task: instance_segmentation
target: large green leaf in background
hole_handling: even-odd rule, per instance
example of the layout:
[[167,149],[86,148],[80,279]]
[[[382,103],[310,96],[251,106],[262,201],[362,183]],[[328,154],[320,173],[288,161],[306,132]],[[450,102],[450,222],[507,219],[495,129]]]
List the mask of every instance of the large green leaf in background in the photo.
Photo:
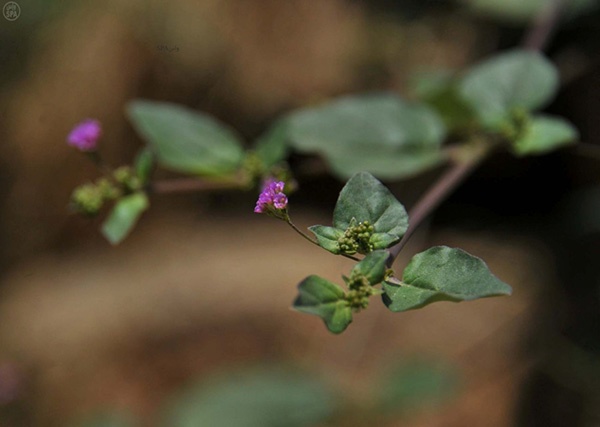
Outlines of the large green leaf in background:
[[391,280],[383,283],[384,292],[383,299],[386,306],[393,312],[399,312],[411,309],[416,309],[437,301],[451,301],[456,302],[501,295],[510,295],[512,291],[511,287],[494,276],[490,271],[484,261],[460,249],[439,246],[434,247],[414,256],[403,272],[403,279],[401,283],[395,283]]
[[[475,10],[479,12],[508,20],[513,22],[517,21],[529,24],[532,18],[539,15],[543,8],[552,7],[552,2],[548,0],[461,0],[468,4]],[[565,16],[576,15],[597,4],[597,0],[571,0],[563,2],[563,9],[561,19],[562,22]]]
[[293,304],[293,308],[297,311],[321,317],[330,331],[337,334],[343,332],[352,321],[352,314],[351,309],[345,299],[345,293],[343,289],[337,285],[325,279],[315,275],[311,275],[302,281],[298,286],[299,293]]
[[425,105],[408,103],[393,95],[383,94],[344,97],[321,106],[303,109],[295,112],[286,118],[289,142],[294,149],[303,153],[317,153],[324,157],[338,176],[345,179],[360,171],[368,171],[381,178],[398,179],[419,173],[441,162],[444,158],[440,148],[445,135],[445,129],[441,119]]
[[475,113],[469,104],[460,95],[458,91],[458,82],[457,73],[449,70],[438,70],[434,71],[421,72],[411,76],[411,87],[420,100],[421,100],[436,111],[444,122],[449,131],[454,131],[464,129],[469,127],[475,120]]
[[457,367],[439,361],[435,361],[424,355],[420,355],[420,357],[407,359],[401,358],[399,363],[387,370],[382,382],[378,384],[377,391],[379,395],[378,401],[379,410],[388,413],[397,412],[403,414],[438,405],[457,394],[459,390],[459,382],[460,376]]
[[228,375],[193,387],[185,393],[169,407],[162,426],[169,427],[314,427],[329,417],[334,407],[333,397],[322,382],[305,374],[287,369],[277,368],[252,370]]
[[112,210],[103,224],[101,229],[102,233],[111,244],[115,245],[121,242],[131,231],[141,215],[149,206],[149,202],[146,194],[142,192],[138,192],[124,197],[117,201]]
[[264,167],[268,169],[285,159],[289,150],[287,138],[288,136],[287,124],[284,118],[283,120],[276,121],[266,132],[257,139],[254,147],[254,151],[261,161]]
[[132,415],[115,410],[112,411],[107,411],[92,413],[77,422],[71,423],[70,422],[69,427],[131,427],[138,426],[139,424]]
[[231,130],[211,117],[176,104],[150,101],[137,100],[129,103],[127,107],[127,113],[135,128],[156,153],[159,162],[163,167],[184,173],[216,176],[229,174],[235,171],[240,165],[243,159],[244,153],[239,137]]
[[553,98],[558,88],[558,74],[553,64],[540,54],[535,52],[522,50],[512,50],[493,57],[471,68],[461,81],[459,89],[461,96],[469,103],[480,119],[486,125],[495,128],[508,118],[510,112],[519,109],[530,111],[543,107]]

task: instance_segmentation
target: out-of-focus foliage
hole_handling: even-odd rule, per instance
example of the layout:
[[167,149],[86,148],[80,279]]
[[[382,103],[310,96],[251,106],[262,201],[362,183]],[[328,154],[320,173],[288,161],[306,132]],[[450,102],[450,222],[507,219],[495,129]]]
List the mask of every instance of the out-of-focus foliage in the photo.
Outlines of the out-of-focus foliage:
[[78,421],[69,424],[69,427],[137,427],[139,424],[132,415],[127,414],[117,411],[104,411],[89,415]]
[[342,178],[347,178],[360,171],[366,171],[385,179],[401,179],[417,174],[440,163],[443,158],[440,147],[445,135],[445,128],[442,121],[427,106],[407,102],[394,95],[368,95],[342,98],[321,106],[307,108],[292,113],[288,118],[289,141],[293,148],[303,153],[318,153],[326,159],[334,173]]
[[108,217],[102,226],[102,232],[106,239],[113,244],[119,244],[130,232],[143,212],[149,208],[149,201],[147,195],[141,191],[124,197],[117,201]]
[[440,404],[456,395],[459,390],[459,382],[460,374],[454,366],[425,359],[410,359],[402,361],[388,370],[377,390],[380,397],[378,403],[382,412],[392,414],[397,413],[404,414],[413,412],[423,407]]
[[543,115],[539,115],[531,119],[524,132],[519,136],[514,145],[514,152],[520,155],[526,155],[543,154],[565,145],[575,143],[579,136],[577,130],[567,121],[559,117]]
[[205,175],[221,175],[234,172],[241,164],[243,157],[243,150],[239,137],[232,131],[212,118],[208,116],[174,104],[139,100],[131,103],[127,109],[130,118],[135,127],[155,151],[159,162],[163,167],[185,173]]
[[329,418],[335,409],[334,397],[324,383],[305,373],[282,368],[271,368],[244,371],[197,384],[177,398],[167,410],[161,425],[165,427],[194,427],[203,426],[226,427],[310,427]]
[[558,88],[558,75],[554,66],[539,53],[517,50],[507,52],[486,60],[470,69],[460,83],[460,95],[469,102],[482,124],[494,128],[506,118],[510,112],[516,109],[522,109],[526,111],[532,111],[544,106],[553,98]]
[[[544,8],[548,6],[551,2],[550,0],[462,0],[476,11],[503,19],[513,21],[523,22],[524,23],[529,21]],[[567,7],[565,13],[573,15],[583,12],[588,9],[597,5],[597,0],[572,0],[565,2]]]

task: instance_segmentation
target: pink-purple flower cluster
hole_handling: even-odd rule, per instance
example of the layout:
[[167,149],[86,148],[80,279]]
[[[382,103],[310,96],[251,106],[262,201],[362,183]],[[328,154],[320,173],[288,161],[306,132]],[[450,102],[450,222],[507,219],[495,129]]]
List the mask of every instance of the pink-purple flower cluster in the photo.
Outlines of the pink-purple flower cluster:
[[272,207],[278,210],[281,210],[286,208],[288,201],[287,196],[283,193],[284,185],[285,185],[283,181],[277,181],[272,178],[268,178],[265,182],[261,193],[260,194],[254,210],[255,213],[265,213]]
[[67,140],[68,144],[82,151],[87,152],[96,150],[98,141],[102,133],[101,124],[96,120],[90,119],[86,119],[73,128],[73,129],[69,134]]

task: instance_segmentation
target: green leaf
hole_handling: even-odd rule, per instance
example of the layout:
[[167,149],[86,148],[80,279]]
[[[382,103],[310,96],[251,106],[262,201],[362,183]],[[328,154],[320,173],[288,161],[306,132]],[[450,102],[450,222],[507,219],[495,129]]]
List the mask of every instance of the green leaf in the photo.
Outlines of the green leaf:
[[484,261],[461,250],[438,245],[414,256],[404,271],[402,283],[395,283],[391,280],[383,283],[384,292],[383,299],[386,306],[392,311],[397,312],[419,308],[437,301],[451,301],[456,302],[501,295],[510,295],[512,291],[511,287],[494,276],[489,270]]
[[334,254],[339,254],[340,252],[339,241],[337,240],[344,235],[344,230],[339,230],[333,227],[324,226],[318,225],[309,227],[309,230],[314,234],[318,241],[319,245],[328,251]]
[[460,85],[460,92],[462,96],[471,106],[484,124],[492,127],[497,126],[507,117],[511,110],[520,109],[531,111],[544,106],[553,98],[558,88],[558,74],[555,67],[544,57],[540,54],[535,52],[522,50],[512,50],[489,59],[471,68],[469,72],[464,76]]
[[115,205],[108,217],[104,222],[101,229],[102,233],[111,244],[115,245],[121,242],[132,230],[140,216],[149,206],[149,202],[145,193],[139,192],[121,198]]
[[287,122],[284,120],[280,120],[270,127],[267,132],[258,139],[254,147],[254,151],[261,161],[267,170],[283,160],[287,157],[289,149],[287,142],[288,131],[287,128]]
[[573,143],[577,140],[579,136],[577,131],[572,124],[562,118],[549,116],[534,116],[529,124],[528,124],[524,133],[514,144],[513,148],[515,153],[522,156],[536,154],[542,154]]
[[445,135],[444,125],[435,113],[424,105],[406,103],[394,95],[363,95],[338,99],[323,106],[304,109],[293,113],[287,118],[289,141],[293,148],[303,153],[318,153],[324,157],[337,175],[344,179],[356,172],[365,170],[389,179],[400,178],[416,174],[437,164],[443,159],[440,153],[440,147]]
[[136,174],[141,180],[144,184],[149,182],[152,173],[154,168],[154,163],[155,161],[153,152],[148,148],[143,148],[138,154],[135,159],[134,166]]
[[404,361],[387,372],[382,382],[378,387],[379,395],[378,404],[384,412],[398,412],[403,413],[412,412],[423,407],[430,408],[434,404],[440,404],[457,394],[459,376],[456,368],[447,364],[421,358]]
[[465,128],[471,124],[475,118],[475,113],[468,103],[462,98],[458,90],[458,81],[453,72],[444,71],[424,73],[414,76],[412,80],[413,89],[419,98],[436,111],[439,115],[448,129],[455,130]]
[[362,172],[353,176],[346,184],[340,193],[334,212],[333,226],[341,230],[346,230],[354,219],[358,222],[369,221],[373,226],[376,233],[385,233],[396,236],[399,240],[408,229],[408,216],[404,207],[383,184],[370,174],[366,172]]
[[373,246],[374,249],[384,249],[389,247],[393,245],[399,241],[399,236],[394,235],[386,233],[374,233],[369,240],[369,241]]
[[169,103],[137,100],[130,103],[127,108],[127,113],[135,128],[140,134],[153,148],[161,165],[175,171],[185,173],[217,176],[230,174],[239,167],[243,159],[244,153],[238,136],[232,131],[212,118],[179,105]]
[[260,368],[222,375],[197,384],[184,392],[167,407],[162,425],[166,427],[308,427],[320,424],[330,417],[335,407],[334,397],[323,383],[310,375],[281,367],[281,368]]
[[[539,15],[549,4],[548,0],[465,0],[474,9],[479,12],[509,21],[513,24],[516,22],[526,24]],[[567,19],[584,11],[592,7],[597,4],[596,0],[571,0],[565,3],[561,9],[561,21],[566,18]]]
[[359,274],[366,277],[370,285],[375,285],[381,282],[385,276],[386,268],[386,262],[389,257],[389,251],[377,250],[366,255],[364,259],[357,263],[352,270],[352,275]]
[[446,159],[444,152],[438,149],[432,150],[412,149],[408,148],[401,150],[395,149],[379,148],[375,151],[364,146],[350,151],[342,151],[327,159],[332,172],[341,179],[347,179],[358,172],[365,171],[372,172],[380,178],[390,180],[407,179],[442,164]]
[[71,423],[68,425],[71,427],[131,427],[139,425],[131,415],[115,411],[107,412],[106,411],[92,414],[85,417],[77,422]]
[[311,275],[301,282],[298,286],[299,294],[293,304],[293,308],[304,313],[316,315],[322,318],[329,330],[333,333],[338,334],[344,331],[352,321],[352,313],[348,303],[344,300],[345,294],[343,289],[337,285],[327,280],[315,275]]

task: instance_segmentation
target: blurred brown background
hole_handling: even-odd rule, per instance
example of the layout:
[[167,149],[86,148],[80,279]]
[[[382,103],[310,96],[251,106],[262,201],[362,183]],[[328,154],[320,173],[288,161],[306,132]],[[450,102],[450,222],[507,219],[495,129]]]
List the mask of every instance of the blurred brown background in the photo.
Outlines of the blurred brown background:
[[[413,415],[377,421],[389,426],[592,426],[600,422],[598,383],[600,339],[598,250],[598,231],[575,239],[568,228],[578,223],[580,191],[598,184],[600,81],[598,7],[563,15],[562,25],[548,49],[565,83],[551,111],[567,116],[579,129],[587,146],[528,161],[501,155],[486,164],[440,211],[435,221],[413,240],[398,265],[426,245],[441,244],[460,247],[485,259],[494,273],[514,287],[514,296],[460,304],[440,303],[416,312],[391,314],[375,300],[341,337],[329,335],[318,320],[288,310],[298,282],[312,272],[335,280],[352,264],[311,248],[277,222],[252,214],[254,195],[238,192],[152,197],[153,206],[127,241],[113,249],[98,235],[99,220],[87,221],[70,214],[67,205],[73,187],[97,176],[85,158],[65,145],[66,134],[81,118],[94,117],[103,123],[102,151],[111,164],[127,164],[141,144],[122,112],[126,101],[139,97],[178,102],[214,115],[252,141],[280,113],[341,94],[373,90],[391,90],[410,97],[409,78],[418,70],[459,69],[493,51],[518,45],[531,20],[530,14],[491,7],[484,2],[305,0],[62,1],[22,0],[19,20],[1,20],[0,149],[0,426],[61,426],[98,408],[121,408],[138,416],[144,426],[156,425],[158,407],[186,384],[215,372],[259,362],[285,362],[307,367],[339,384],[360,401],[369,402],[368,387],[386,366],[408,357],[427,355],[454,363],[461,373],[461,391],[440,406],[431,405]],[[341,183],[329,177],[310,178],[291,199],[297,224],[327,223]],[[397,196],[409,206],[440,171],[392,186]],[[370,425],[368,420],[341,420],[338,425]]]

